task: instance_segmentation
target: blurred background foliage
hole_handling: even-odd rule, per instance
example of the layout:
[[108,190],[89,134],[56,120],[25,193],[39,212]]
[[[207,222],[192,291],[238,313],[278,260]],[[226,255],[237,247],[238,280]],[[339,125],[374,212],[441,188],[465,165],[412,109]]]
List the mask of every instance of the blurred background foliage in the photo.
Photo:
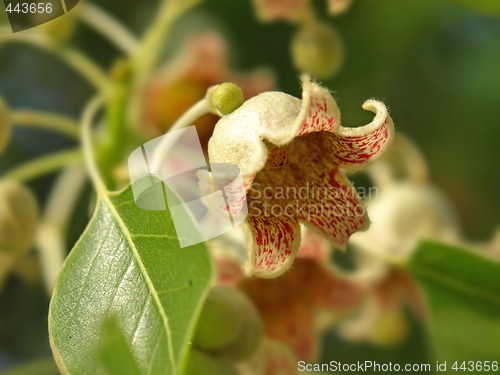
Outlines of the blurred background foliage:
[[[368,122],[371,116],[360,109],[366,98],[381,99],[388,105],[398,130],[408,135],[419,145],[427,159],[433,180],[449,197],[458,212],[465,237],[477,241],[488,241],[498,223],[500,180],[497,164],[500,160],[500,112],[496,106],[500,104],[500,12],[497,1],[373,0],[355,0],[349,12],[335,18],[326,16],[326,0],[316,0],[314,4],[323,19],[337,28],[343,40],[345,51],[344,65],[337,76],[322,82],[334,92],[342,112],[343,124],[352,126]],[[297,27],[287,22],[258,23],[250,0],[207,0],[178,22],[167,44],[165,60],[181,47],[190,33],[207,29],[219,31],[228,42],[232,69],[243,72],[264,65],[274,70],[280,90],[300,97],[298,74],[290,60],[290,42]],[[78,118],[83,105],[93,92],[90,86],[56,58],[26,46],[0,46],[0,95],[14,108],[34,108],[55,111]],[[12,277],[0,298],[0,368],[50,355],[46,324],[48,300],[41,287],[30,287]],[[324,359],[350,362],[362,358],[398,359],[399,363],[429,361],[424,330],[416,322],[406,343],[391,349],[378,349],[368,345],[345,344],[333,332],[324,339]],[[49,152],[74,145],[64,138],[32,130],[16,129],[12,145],[0,159],[0,172],[5,171],[21,162]],[[157,1],[147,0],[135,3],[112,0],[100,0],[98,4],[121,20],[138,36],[153,15]],[[78,24],[69,42],[104,67],[109,67],[119,52],[103,38],[84,25]],[[53,175],[31,183],[42,203],[50,188]],[[74,219],[69,244],[70,248],[85,226],[87,218],[80,215]],[[76,212],[88,212],[89,189]]]

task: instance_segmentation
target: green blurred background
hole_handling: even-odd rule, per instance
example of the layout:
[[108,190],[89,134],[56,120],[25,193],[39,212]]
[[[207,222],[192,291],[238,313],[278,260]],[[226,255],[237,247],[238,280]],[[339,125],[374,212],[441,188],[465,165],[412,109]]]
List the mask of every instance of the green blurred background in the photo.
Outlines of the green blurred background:
[[[476,241],[488,241],[499,222],[500,200],[497,195],[500,190],[500,174],[497,165],[500,160],[500,67],[500,14],[488,14],[452,1],[438,0],[355,0],[349,12],[335,19],[326,15],[326,1],[318,0],[313,3],[323,19],[337,28],[344,42],[346,57],[339,75],[322,82],[334,91],[342,112],[343,124],[353,126],[370,121],[370,115],[361,110],[361,105],[368,97],[383,100],[389,107],[398,130],[410,136],[421,149],[427,159],[433,181],[447,194],[458,213],[465,238]],[[275,72],[280,90],[300,97],[298,74],[290,60],[290,41],[296,29],[295,25],[284,22],[266,24],[258,23],[250,0],[207,0],[181,20],[172,32],[165,58],[173,55],[191,32],[208,29],[217,30],[228,40],[232,69],[243,72],[263,65],[272,68]],[[13,108],[26,107],[56,111],[77,117],[87,99],[92,95],[92,88],[56,58],[24,46],[0,46],[0,94]],[[0,368],[50,355],[46,323],[48,300],[42,288],[29,287],[12,277],[0,298]],[[400,363],[428,360],[423,329],[415,323],[412,335],[405,344],[395,349],[377,349],[367,345],[345,345],[333,333],[327,336],[325,358],[351,362],[359,358],[381,356],[390,359],[397,356]],[[7,153],[0,158],[0,171],[4,171],[21,162],[54,150],[66,148],[71,145],[65,138],[32,131],[16,130],[12,144]],[[120,19],[137,34],[141,33],[154,13],[156,1],[146,0],[140,2],[108,0],[100,0],[98,4]],[[85,26],[79,24],[69,43],[83,51],[104,67],[109,67],[119,52],[100,36]],[[32,186],[43,203],[54,175],[33,182]],[[87,217],[74,218],[69,244],[73,243],[84,227]],[[81,206],[84,211],[88,204],[88,197],[82,197]]]

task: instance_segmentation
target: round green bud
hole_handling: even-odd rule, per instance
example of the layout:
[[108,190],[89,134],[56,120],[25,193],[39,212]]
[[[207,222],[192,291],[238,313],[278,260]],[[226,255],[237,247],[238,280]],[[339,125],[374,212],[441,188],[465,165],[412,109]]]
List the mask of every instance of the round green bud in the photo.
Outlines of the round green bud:
[[235,301],[238,307],[239,313],[243,321],[243,327],[236,341],[219,351],[220,354],[237,361],[242,361],[251,357],[256,351],[261,343],[263,336],[263,325],[259,313],[252,302],[245,294],[238,292],[235,296]]
[[341,38],[333,27],[327,24],[315,23],[316,24],[304,26],[296,33],[292,41],[291,49],[293,62],[296,68],[304,72],[309,73],[319,78],[328,78],[337,73],[341,66],[343,59],[343,50]]
[[233,83],[227,82],[219,85],[215,88],[212,94],[212,105],[216,111],[223,115],[227,115],[231,113],[240,107],[244,102],[244,96],[242,91],[240,87]]
[[12,129],[12,125],[10,117],[10,112],[8,107],[6,103],[0,98],[0,154],[4,152],[10,140]]
[[211,290],[203,307],[193,341],[194,346],[199,349],[210,351],[215,351],[236,342],[242,330],[243,323],[238,304],[238,298],[239,292],[232,288],[227,287],[217,286]]
[[190,354],[185,375],[237,375],[238,373],[235,364],[227,358],[214,356],[199,350],[193,349]]
[[14,181],[4,181],[0,183],[0,251],[4,251],[14,254],[22,254],[31,249],[35,238],[36,229],[38,222],[38,205],[36,200],[31,191],[27,188]]

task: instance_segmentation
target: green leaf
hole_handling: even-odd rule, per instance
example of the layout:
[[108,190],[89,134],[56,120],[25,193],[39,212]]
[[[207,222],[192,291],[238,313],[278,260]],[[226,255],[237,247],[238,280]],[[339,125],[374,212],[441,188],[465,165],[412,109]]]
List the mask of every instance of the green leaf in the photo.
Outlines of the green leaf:
[[122,331],[116,318],[116,316],[108,319],[103,323],[101,339],[99,346],[99,356],[108,374],[115,375],[140,375],[140,370],[139,370],[129,347],[125,336]]
[[431,336],[438,358],[448,361],[448,371],[454,361],[470,361],[478,360],[491,361],[500,359],[500,264],[467,250],[433,242],[423,242],[412,258],[409,267],[410,271],[416,278],[423,290],[428,303],[430,331]]
[[137,207],[130,187],[123,192],[101,197],[96,211],[87,228],[69,256],[56,284],[49,312],[49,329],[51,343],[56,360],[63,374],[106,374],[98,355],[102,322],[115,315],[141,374],[168,374],[177,375],[183,373],[189,345],[197,319],[211,283],[213,271],[209,256],[203,244],[180,249],[172,220],[168,211],[152,211],[142,210]]

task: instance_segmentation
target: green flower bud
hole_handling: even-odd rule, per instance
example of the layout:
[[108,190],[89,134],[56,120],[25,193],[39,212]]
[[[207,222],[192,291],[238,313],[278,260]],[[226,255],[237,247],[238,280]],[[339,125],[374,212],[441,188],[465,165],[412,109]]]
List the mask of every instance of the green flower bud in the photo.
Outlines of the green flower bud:
[[295,67],[303,72],[309,73],[319,78],[328,78],[337,73],[341,66],[343,58],[343,51],[342,42],[337,32],[332,26],[326,24],[316,23],[315,24],[306,26],[300,29],[294,36],[291,47],[292,57]]
[[238,305],[239,297],[239,292],[232,288],[226,287],[214,287],[210,292],[201,313],[193,341],[194,346],[200,349],[210,351],[218,350],[235,342],[238,338],[242,330],[243,322]]
[[15,254],[21,254],[26,252],[31,249],[34,241],[38,219],[38,207],[37,202],[30,190],[14,181],[4,181],[0,183],[0,251],[4,251]]
[[212,94],[212,105],[216,111],[223,115],[227,115],[231,113],[237,109],[243,104],[244,100],[244,96],[242,91],[240,87],[233,83],[227,82],[216,86]]
[[228,359],[223,357],[217,357],[201,351],[194,349],[190,352],[189,362],[188,360],[186,375],[237,375],[238,373],[234,363]]
[[12,122],[11,124],[9,109],[5,102],[0,98],[0,154],[4,152],[10,140],[12,129]]
[[236,292],[234,301],[237,305],[239,314],[243,322],[243,327],[237,340],[220,351],[220,354],[228,357],[236,361],[246,360],[252,356],[259,346],[262,340],[263,334],[263,325],[258,312],[254,305],[248,297],[239,291],[237,294]]

